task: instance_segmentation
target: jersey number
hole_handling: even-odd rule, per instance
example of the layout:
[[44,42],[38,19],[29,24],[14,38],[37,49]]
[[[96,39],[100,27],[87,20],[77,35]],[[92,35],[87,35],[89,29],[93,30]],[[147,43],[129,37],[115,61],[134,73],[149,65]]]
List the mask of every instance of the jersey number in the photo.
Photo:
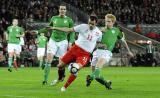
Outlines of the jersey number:
[[92,39],[92,35],[88,35],[87,40],[91,41]]

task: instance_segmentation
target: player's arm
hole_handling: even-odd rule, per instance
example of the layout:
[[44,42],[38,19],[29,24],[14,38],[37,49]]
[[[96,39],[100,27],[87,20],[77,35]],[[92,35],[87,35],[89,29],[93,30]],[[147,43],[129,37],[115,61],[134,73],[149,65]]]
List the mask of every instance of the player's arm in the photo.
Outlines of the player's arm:
[[59,27],[52,27],[49,29],[55,30],[59,30],[60,31],[69,33],[74,32],[74,29],[73,28],[61,27],[63,28]]
[[130,57],[134,57],[133,53],[131,52],[127,43],[125,39],[125,36],[123,32],[121,32],[122,36],[121,40],[124,44],[128,52],[128,54]]
[[5,33],[4,31],[5,38],[7,42],[9,39],[7,30]]
[[[71,47],[75,40],[75,36],[76,36],[75,32],[72,32],[68,35],[69,39],[69,49]],[[69,19],[69,28],[72,28],[74,25],[74,23],[72,19]]]
[[32,35],[37,35],[41,33],[46,33],[50,31],[46,28],[48,27],[43,27],[45,28],[42,28],[38,30],[32,30],[28,32]]
[[6,41],[10,40],[9,39],[9,26],[6,31],[4,33]]
[[106,27],[101,27],[100,29],[102,33],[106,31],[104,30],[108,30],[107,29]]
[[47,27],[40,29],[36,32],[41,33],[45,33],[49,32],[49,31]]
[[15,36],[19,38],[20,37],[24,37],[24,33],[22,34],[17,35]]
[[20,34],[16,35],[16,37],[21,38],[19,37],[24,37],[25,33],[23,28],[21,26],[20,30]]
[[36,44],[40,43],[39,42],[39,35],[38,37],[35,41]]

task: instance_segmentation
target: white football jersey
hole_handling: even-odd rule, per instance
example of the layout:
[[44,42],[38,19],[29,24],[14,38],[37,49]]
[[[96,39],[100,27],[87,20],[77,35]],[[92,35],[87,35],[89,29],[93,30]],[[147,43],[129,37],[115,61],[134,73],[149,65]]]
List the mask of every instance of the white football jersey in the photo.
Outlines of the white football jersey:
[[82,25],[78,25],[74,27],[74,31],[79,33],[78,38],[75,42],[76,46],[77,45],[86,51],[91,53],[91,51],[92,53],[96,45],[97,41],[101,41],[102,37],[102,32],[97,28],[99,27],[96,27],[92,30],[89,29],[89,25],[87,24],[80,24]]

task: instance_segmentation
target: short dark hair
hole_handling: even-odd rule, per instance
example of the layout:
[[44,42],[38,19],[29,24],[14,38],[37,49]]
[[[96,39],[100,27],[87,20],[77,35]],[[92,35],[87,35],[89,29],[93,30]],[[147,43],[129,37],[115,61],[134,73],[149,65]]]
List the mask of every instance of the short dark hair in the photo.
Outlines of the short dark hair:
[[59,6],[59,7],[62,6],[66,6],[66,4],[65,3],[61,3]]
[[98,21],[98,17],[96,16],[91,15],[90,17],[89,17],[91,21],[95,21],[94,20],[97,22]]

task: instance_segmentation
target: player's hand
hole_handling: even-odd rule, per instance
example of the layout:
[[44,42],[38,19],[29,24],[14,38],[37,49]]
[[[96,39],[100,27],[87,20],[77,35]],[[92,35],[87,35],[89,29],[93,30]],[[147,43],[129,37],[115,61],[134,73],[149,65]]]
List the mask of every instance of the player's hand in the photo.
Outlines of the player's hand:
[[130,58],[133,58],[134,56],[132,52],[130,51],[129,50],[128,54]]

